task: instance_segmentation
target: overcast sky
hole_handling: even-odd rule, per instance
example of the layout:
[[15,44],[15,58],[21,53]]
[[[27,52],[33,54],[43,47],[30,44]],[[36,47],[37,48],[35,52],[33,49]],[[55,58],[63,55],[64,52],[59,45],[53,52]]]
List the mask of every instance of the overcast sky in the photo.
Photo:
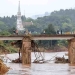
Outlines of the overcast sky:
[[[57,10],[57,11],[61,9],[66,9],[75,8],[75,0],[20,0],[21,8],[21,14],[26,16],[27,17],[28,17],[39,14],[44,14],[46,12],[51,12],[55,10]],[[3,17],[1,16],[6,16],[9,15],[7,16],[16,15],[17,14],[18,8],[18,4],[19,0],[0,0],[0,16]]]

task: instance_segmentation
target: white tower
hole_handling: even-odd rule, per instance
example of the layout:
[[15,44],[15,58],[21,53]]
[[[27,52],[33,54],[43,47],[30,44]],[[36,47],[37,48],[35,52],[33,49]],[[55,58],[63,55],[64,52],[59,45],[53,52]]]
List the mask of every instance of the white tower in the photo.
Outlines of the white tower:
[[17,24],[16,29],[17,31],[24,30],[22,23],[21,15],[20,6],[20,0],[19,3],[17,16]]

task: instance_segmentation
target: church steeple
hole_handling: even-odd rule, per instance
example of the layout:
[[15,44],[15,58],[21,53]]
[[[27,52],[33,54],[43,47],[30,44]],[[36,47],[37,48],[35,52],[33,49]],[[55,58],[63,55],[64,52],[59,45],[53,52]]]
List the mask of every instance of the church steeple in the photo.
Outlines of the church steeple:
[[16,29],[19,30],[23,30],[24,29],[22,23],[21,15],[20,4],[20,0],[19,2],[18,8],[17,19],[17,24]]
[[20,2],[19,0],[18,12],[22,12],[20,10]]
[[21,15],[20,5],[20,1],[19,0],[18,11],[18,15]]

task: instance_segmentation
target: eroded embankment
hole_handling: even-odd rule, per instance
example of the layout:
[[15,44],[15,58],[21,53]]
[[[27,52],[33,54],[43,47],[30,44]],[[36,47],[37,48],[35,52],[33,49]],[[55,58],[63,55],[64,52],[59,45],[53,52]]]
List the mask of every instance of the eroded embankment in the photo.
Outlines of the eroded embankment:
[[0,75],[2,75],[9,71],[9,67],[6,66],[0,58]]

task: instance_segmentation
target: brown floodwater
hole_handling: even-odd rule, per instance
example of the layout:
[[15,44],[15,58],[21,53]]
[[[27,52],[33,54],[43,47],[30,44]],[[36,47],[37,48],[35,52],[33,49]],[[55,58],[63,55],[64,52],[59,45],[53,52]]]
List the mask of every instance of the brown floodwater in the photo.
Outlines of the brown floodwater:
[[[46,63],[31,63],[31,65],[29,65],[23,66],[22,64],[18,63],[19,64],[15,63],[11,63],[8,58],[7,60],[6,58],[4,59],[5,63],[9,68],[10,66],[10,70],[4,75],[75,75],[75,66],[69,66],[69,64],[68,63],[64,64],[66,63],[62,64],[55,64],[53,60],[54,60],[55,56],[60,56],[60,57],[64,56],[65,58],[69,58],[66,56],[65,57],[65,52],[57,52],[53,53],[44,53],[44,57],[45,61],[48,61]],[[7,55],[10,59],[14,59],[18,57],[18,54],[9,54]],[[35,58],[35,56],[33,52],[32,54],[32,58],[31,56],[32,61],[30,62],[34,62],[33,61]]]

